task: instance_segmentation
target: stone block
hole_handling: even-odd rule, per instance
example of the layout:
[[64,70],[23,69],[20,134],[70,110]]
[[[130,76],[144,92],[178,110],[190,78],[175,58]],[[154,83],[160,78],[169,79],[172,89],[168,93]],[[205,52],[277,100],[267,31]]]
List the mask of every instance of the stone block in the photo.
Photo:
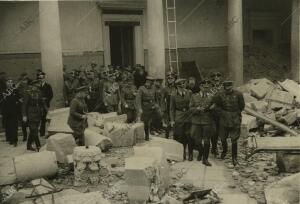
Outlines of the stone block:
[[250,89],[251,95],[252,95],[257,98],[260,99],[264,98],[267,93],[274,87],[274,85],[271,81],[264,78],[262,79],[251,80],[251,84]]
[[300,172],[300,154],[284,153],[277,153],[276,156],[276,162],[280,172],[294,173],[299,172]]
[[253,102],[258,101],[255,97],[252,96],[248,93],[243,93],[243,95],[245,103],[249,103]]
[[142,123],[126,124],[128,123],[122,123],[107,122],[104,126],[104,130],[107,135],[106,136],[110,138],[112,141],[114,147],[126,147],[135,145],[135,144],[144,140],[144,127]]
[[47,130],[48,130],[49,135],[51,135],[57,133],[73,133],[73,132],[67,123],[69,115],[69,108],[60,108],[62,109],[58,109],[51,111],[48,112],[48,116],[50,120],[50,123]]
[[272,109],[277,108],[282,108],[286,107],[287,108],[291,108],[293,104],[294,100],[293,94],[292,96],[289,92],[279,90],[275,90],[270,94],[270,98],[269,96],[268,100]]
[[292,80],[288,79],[284,80],[286,81],[280,82],[279,83],[283,89],[287,91],[291,94],[296,97],[295,99],[299,104],[300,102],[300,85],[296,82]]
[[163,184],[162,184],[165,189],[167,189],[170,183],[170,176],[169,178],[170,167],[167,161],[167,159],[164,150],[160,147],[155,147],[141,146],[139,147],[135,146],[134,149],[134,155],[138,157],[146,157],[155,158],[156,162],[156,164],[159,168],[160,172],[160,174],[163,180]]
[[287,125],[291,125],[296,122],[297,118],[297,112],[293,111],[294,112],[291,112],[281,118],[283,122]]
[[251,102],[250,104],[252,109],[259,112],[264,113],[266,112],[268,107],[268,103],[264,101],[254,101],[256,102]]
[[78,145],[76,145],[74,137],[70,134],[58,133],[51,136],[47,139],[46,148],[47,151],[52,151],[56,153],[56,155],[57,161],[63,163],[67,161],[66,155],[73,154],[73,149]]
[[111,139],[98,133],[93,131],[94,130],[86,129],[84,135],[85,133],[85,144],[89,146],[96,146],[101,149],[102,152],[105,152],[112,148],[112,143]]
[[104,123],[105,120],[112,117],[116,117],[117,116],[117,112],[110,112],[112,113],[98,114],[93,116],[97,117],[93,120],[95,120],[95,122],[91,124],[92,126],[103,127]]
[[250,116],[252,115],[244,114],[242,112],[242,121],[241,126],[245,127],[249,132],[250,129],[257,128],[258,126],[256,117]]
[[248,93],[249,95],[250,91],[250,88],[251,84],[249,83],[245,84],[242,84],[244,85],[235,88],[235,90],[236,90],[244,94],[244,93]]
[[300,173],[298,173],[284,178],[279,181],[273,183],[266,187],[265,188],[264,192],[267,204],[290,204],[295,203],[295,204],[300,202],[299,198],[300,192]]
[[127,187],[127,191],[130,202],[131,203],[143,203],[149,200],[151,192],[151,187],[155,179],[159,179],[158,170],[156,164],[156,160],[155,158],[147,157],[140,157],[134,156],[125,159],[125,179]]
[[73,159],[73,155],[71,154],[69,155],[67,155],[67,163],[69,164],[73,164],[74,160]]
[[161,147],[165,152],[167,159],[175,161],[183,161],[183,145],[175,140],[162,138],[157,137],[153,137],[150,141],[148,145],[154,147]]
[[112,117],[108,117],[104,119],[104,124],[108,122],[123,123],[125,123],[127,119],[127,115],[125,114],[121,114],[123,115],[117,115]]
[[55,152],[45,151],[41,152],[28,154],[21,155],[14,157],[14,163],[16,174],[17,181],[25,181],[43,177],[53,176],[54,175],[58,172],[58,168],[56,156]]

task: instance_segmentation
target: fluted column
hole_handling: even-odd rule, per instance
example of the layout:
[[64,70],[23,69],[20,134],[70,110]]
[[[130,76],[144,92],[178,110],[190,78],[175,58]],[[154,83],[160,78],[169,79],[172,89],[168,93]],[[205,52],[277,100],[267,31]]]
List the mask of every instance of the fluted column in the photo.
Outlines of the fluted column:
[[299,0],[293,0],[292,3],[292,10],[291,29],[291,63],[292,79],[296,81],[300,82],[300,14],[299,10],[300,2]]

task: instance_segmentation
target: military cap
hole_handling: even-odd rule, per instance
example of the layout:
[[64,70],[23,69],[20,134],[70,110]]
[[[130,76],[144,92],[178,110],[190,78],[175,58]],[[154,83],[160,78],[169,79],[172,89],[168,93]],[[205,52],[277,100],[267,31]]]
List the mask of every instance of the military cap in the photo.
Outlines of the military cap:
[[165,80],[161,77],[158,77],[154,80],[161,81]]
[[151,81],[155,80],[155,78],[151,76],[147,76],[146,79],[147,80],[151,80]]
[[41,71],[42,72],[37,73],[37,78],[40,79],[44,79],[46,74],[45,73]]
[[234,81],[230,80],[225,80],[223,83],[224,86],[229,86],[233,85]]
[[201,80],[200,83],[201,84],[210,84],[211,83],[210,79],[206,78],[205,78]]
[[217,77],[215,76],[221,77],[223,75],[219,72],[212,72],[210,75],[211,78]]
[[187,82],[186,81],[186,79],[180,78],[176,80],[175,83],[175,84],[179,84]]
[[168,71],[166,75],[167,77],[168,78],[172,78],[176,77],[176,74],[174,72],[170,71],[169,72]]
[[88,86],[82,86],[80,87],[76,89],[75,88],[76,93],[83,91],[88,91]]

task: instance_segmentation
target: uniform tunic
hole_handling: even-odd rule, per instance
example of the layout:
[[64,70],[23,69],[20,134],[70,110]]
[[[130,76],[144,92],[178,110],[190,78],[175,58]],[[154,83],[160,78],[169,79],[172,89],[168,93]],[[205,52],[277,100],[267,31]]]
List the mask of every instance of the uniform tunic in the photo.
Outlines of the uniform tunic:
[[142,111],[141,120],[145,122],[146,123],[150,121],[152,119],[154,110],[155,110],[155,89],[151,87],[152,88],[146,88],[145,86],[141,86],[138,91],[137,100],[138,107],[143,110]]
[[73,130],[75,139],[78,139],[79,143],[79,145],[84,145],[84,133],[85,129],[88,125],[87,120],[83,119],[82,116],[87,113],[88,110],[87,105],[85,102],[85,100],[77,97],[76,97],[72,100],[70,108],[70,113],[68,119],[68,124],[72,130]]
[[120,88],[118,83],[116,82],[109,81],[105,81],[104,84],[104,104],[106,105],[108,113],[109,112],[116,112],[118,108],[119,99],[120,93]]
[[178,141],[178,142],[185,143],[187,142],[187,137],[190,133],[189,128],[189,122],[184,119],[185,116],[187,111],[189,110],[189,106],[190,100],[192,93],[190,90],[184,89],[182,93],[182,94],[178,92],[178,90],[171,96],[170,101],[170,119],[175,122],[174,129],[174,139]]
[[123,112],[127,115],[127,122],[131,123],[132,121],[133,123],[136,118],[136,100],[137,90],[134,84],[123,84],[121,91],[121,100],[122,108]]
[[213,100],[214,102],[220,110],[220,119],[219,123],[220,127],[220,138],[223,139],[227,138],[229,136],[232,140],[236,140],[239,138],[240,132],[241,117],[241,113],[245,106],[245,104],[243,96],[240,92],[236,91],[233,90],[231,93],[227,93],[224,91],[219,92],[214,98]]
[[88,85],[89,87],[89,94],[90,98],[87,101],[88,111],[90,112],[94,112],[99,110],[101,105],[102,105],[103,101],[104,89],[103,81],[100,81],[99,79],[95,79]]
[[[194,110],[195,111],[191,119],[192,126],[191,129],[191,136],[194,140],[197,146],[202,140],[206,141],[209,141],[209,139],[212,135],[214,131],[214,122],[210,109],[209,109],[212,104],[212,94],[208,92],[204,92],[200,92],[192,95],[190,103],[190,108]],[[201,110],[196,110],[199,106]]]

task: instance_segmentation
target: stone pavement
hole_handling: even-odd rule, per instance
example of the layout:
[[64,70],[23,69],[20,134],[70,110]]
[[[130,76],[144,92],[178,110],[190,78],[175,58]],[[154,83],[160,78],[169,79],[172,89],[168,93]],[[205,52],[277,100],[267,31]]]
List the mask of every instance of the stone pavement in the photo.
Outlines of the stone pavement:
[[195,160],[191,162],[189,161],[182,162],[174,164],[172,167],[173,170],[177,169],[177,172],[179,168],[183,174],[182,178],[178,181],[181,183],[188,183],[200,188],[210,189],[211,188],[215,190],[222,199],[222,204],[232,204],[236,203],[241,204],[257,204],[256,200],[251,198],[246,194],[241,192],[239,188],[233,188],[234,182],[232,176],[232,170],[227,168],[224,164],[224,162],[220,160],[213,158],[208,159],[212,165],[211,167],[207,167],[200,162]]

